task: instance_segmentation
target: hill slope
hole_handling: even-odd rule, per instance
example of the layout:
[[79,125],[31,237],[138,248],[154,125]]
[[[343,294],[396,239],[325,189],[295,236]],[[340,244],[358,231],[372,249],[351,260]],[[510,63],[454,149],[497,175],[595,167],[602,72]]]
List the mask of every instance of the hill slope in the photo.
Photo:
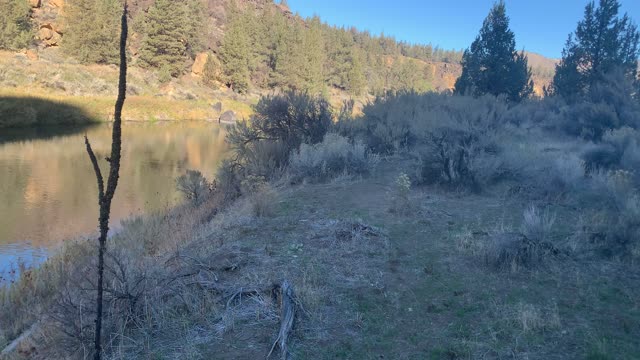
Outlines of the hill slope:
[[[443,51],[436,46],[412,46],[389,38],[381,37],[372,39],[380,44],[389,58],[383,61],[392,67],[396,59],[402,57],[415,60],[424,68],[424,78],[429,82],[432,89],[439,91],[451,89],[460,72],[459,61],[460,53]],[[33,19],[37,30],[37,48],[40,52],[57,47],[64,43],[63,39],[69,30],[66,25],[65,12],[66,4],[64,0],[34,0],[30,2],[33,7]],[[221,46],[230,21],[229,8],[232,0],[205,0],[201,4],[206,24],[202,28],[205,50],[213,53],[219,62]],[[291,23],[302,23],[305,29],[310,27],[309,19],[303,19],[296,15],[285,5],[278,5],[269,0],[241,0],[235,2],[241,12],[248,13],[275,12],[281,15]],[[529,53],[530,65],[534,71],[534,78],[536,89],[540,89],[549,82],[555,61],[534,53]],[[130,4],[131,18],[136,19],[148,12],[155,0],[132,0]],[[143,34],[139,33],[140,27],[134,25],[130,43],[130,51],[135,57],[138,53]],[[347,33],[354,38],[356,43],[364,41],[369,37],[368,33],[350,29]],[[201,73],[206,61],[206,57],[200,57],[200,62],[196,61],[197,73]],[[324,27],[322,32],[330,31],[330,27]],[[372,55],[363,48],[366,56]],[[342,41],[333,39],[328,38],[332,41]],[[32,50],[31,55],[36,56]]]

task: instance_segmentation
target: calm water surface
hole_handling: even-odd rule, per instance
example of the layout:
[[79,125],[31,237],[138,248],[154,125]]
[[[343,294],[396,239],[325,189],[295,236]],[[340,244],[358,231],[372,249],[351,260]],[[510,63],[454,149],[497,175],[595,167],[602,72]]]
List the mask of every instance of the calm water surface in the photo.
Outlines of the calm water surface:
[[[111,128],[107,124],[85,128],[67,128],[40,130],[0,130],[0,283],[9,281],[17,275],[20,265],[33,266],[44,260],[48,252],[61,244],[63,240],[75,238],[96,232],[98,212],[96,179],[84,148],[84,134],[88,135],[98,159],[103,159],[110,152]],[[175,189],[175,178],[189,169],[199,169],[206,177],[211,178],[225,153],[224,130],[213,124],[202,122],[161,122],[157,123],[126,123],[123,127],[123,144],[120,180],[112,207],[111,228],[116,227],[123,218],[160,210],[176,204],[181,200]],[[107,162],[101,161],[103,175],[107,173]]]

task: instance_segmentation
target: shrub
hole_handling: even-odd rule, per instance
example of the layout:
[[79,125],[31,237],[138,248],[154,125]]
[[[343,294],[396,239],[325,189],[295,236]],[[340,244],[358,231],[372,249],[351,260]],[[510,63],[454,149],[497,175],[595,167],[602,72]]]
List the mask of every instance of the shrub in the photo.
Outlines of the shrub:
[[420,163],[415,177],[416,183],[420,184],[440,182],[479,189],[483,183],[488,182],[499,176],[501,165],[496,155],[500,150],[493,139],[495,131],[503,123],[507,108],[504,98],[488,96],[477,98],[427,93],[402,92],[398,93],[387,93],[364,107],[362,117],[355,120],[340,121],[338,128],[340,133],[362,140],[370,150],[376,153],[389,154],[405,149],[417,149]]
[[235,149],[241,149],[244,143],[252,143],[263,140],[283,142],[289,150],[297,149],[302,143],[316,144],[322,140],[332,123],[332,115],[329,103],[324,98],[312,96],[306,93],[288,92],[282,95],[269,96],[261,98],[255,108],[255,114],[252,118],[250,124],[244,122],[229,134],[229,141]]
[[200,171],[194,170],[187,170],[187,173],[177,178],[176,183],[177,190],[182,193],[185,198],[195,204],[200,204],[211,191],[212,190],[212,186],[201,173]]
[[3,0],[0,4],[0,49],[11,50],[15,50],[27,47],[32,43],[33,33],[33,27],[31,23],[31,9],[28,2],[20,0]]
[[592,145],[584,152],[582,156],[585,163],[585,167],[588,173],[597,171],[622,170],[626,170],[633,171],[640,166],[640,133],[636,130],[629,127],[622,127],[622,128],[610,130],[604,134],[600,143]]
[[323,181],[341,174],[356,175],[366,174],[374,168],[377,162],[377,156],[369,153],[363,144],[358,141],[352,143],[346,138],[334,133],[328,133],[322,142],[314,145],[302,144],[299,151],[294,153],[291,158],[290,165],[290,170],[293,177],[294,181],[310,180],[311,181]]
[[237,168],[238,166],[236,162],[227,159],[223,160],[216,173],[216,183],[218,191],[223,194],[226,201],[231,201],[237,198],[241,193],[240,185],[241,181]]
[[552,228],[555,222],[556,216],[549,211],[548,209],[541,213],[534,205],[532,205],[526,209],[523,216],[523,220],[522,233],[529,239],[538,242],[542,242],[547,241]]
[[246,177],[242,182],[242,194],[248,196],[252,211],[254,216],[261,217],[271,216],[274,211],[274,204],[276,201],[276,193],[264,177],[251,175]]
[[414,92],[385,93],[363,108],[363,115],[355,120],[341,121],[338,125],[339,131],[343,134],[361,139],[373,152],[383,154],[390,154],[403,149],[410,149],[427,143],[428,135],[441,129],[462,130],[472,131],[478,136],[497,128],[503,121],[502,119],[506,111],[506,103],[503,98],[488,96],[478,98],[431,93],[421,94]]
[[409,197],[411,189],[411,181],[409,177],[405,172],[401,172],[395,181],[394,192],[392,196],[390,211],[401,214],[408,212],[410,209],[410,201]]
[[640,243],[640,196],[634,185],[632,172],[623,170],[600,172],[592,175],[593,193],[597,195],[593,202],[598,204],[596,211],[592,213],[588,222],[579,232],[583,237],[584,244],[589,246],[588,250],[594,250],[599,254],[606,257],[619,258],[625,259],[634,256]]
[[332,123],[332,117],[330,107],[327,101],[322,98],[311,96],[305,93],[289,92],[282,95],[263,97],[256,106],[255,113],[250,122],[242,121],[230,130],[226,139],[235,155],[231,161],[224,166],[225,175],[225,181],[235,180],[235,184],[226,184],[225,187],[239,189],[241,181],[248,176],[261,176],[268,180],[275,178],[287,167],[291,153],[299,149],[301,143],[316,144],[322,140]]

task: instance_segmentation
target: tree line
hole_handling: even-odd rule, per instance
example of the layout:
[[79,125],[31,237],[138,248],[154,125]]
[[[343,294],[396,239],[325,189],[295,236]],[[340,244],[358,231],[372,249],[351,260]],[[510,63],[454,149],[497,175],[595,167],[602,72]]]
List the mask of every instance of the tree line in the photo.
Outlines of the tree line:
[[[207,83],[223,83],[238,92],[245,92],[251,87],[266,89],[293,89],[322,93],[331,88],[338,88],[354,95],[381,93],[388,90],[410,89],[424,91],[431,89],[432,68],[427,62],[460,63],[462,51],[447,50],[428,44],[409,44],[385,35],[375,35],[352,28],[330,26],[316,17],[305,19],[286,13],[274,6],[259,10],[241,9],[232,1],[227,10],[224,35],[219,46],[213,44],[205,73]],[[130,13],[133,31],[138,34],[137,53],[132,55],[132,64],[158,71],[161,79],[166,81],[185,73],[197,53],[206,50],[208,24],[203,10],[207,5],[200,0],[171,1],[167,0],[155,0],[148,9]],[[119,24],[120,0],[68,0],[63,15],[66,29],[60,45],[63,52],[83,63],[114,64],[118,61],[117,33]],[[35,30],[30,17],[31,10],[26,0],[7,0],[0,3],[0,49],[18,50],[34,45]]]
[[305,20],[287,15],[273,8],[240,11],[232,2],[227,28],[218,53],[221,64],[222,75],[218,80],[239,92],[245,92],[252,85],[262,88],[275,88],[322,93],[329,88],[337,88],[354,95],[360,95],[365,92],[375,94],[390,90],[410,89],[418,91],[425,91],[431,89],[432,68],[427,62],[437,61],[455,63],[461,60],[461,52],[443,50],[431,45],[415,45],[397,41],[385,35],[375,36],[368,32],[326,25],[316,16]]
[[[409,89],[421,92],[431,89],[432,66],[428,62],[438,61],[463,64],[462,74],[455,84],[455,93],[479,96],[484,94],[503,95],[516,103],[533,95],[532,75],[525,52],[516,50],[515,34],[511,31],[504,1],[500,0],[493,6],[474,42],[463,52],[447,51],[431,45],[409,44],[383,34],[378,36],[351,28],[329,26],[317,17],[305,19],[285,13],[276,7],[266,7],[261,10],[241,9],[232,1],[228,7],[224,35],[219,45],[209,50],[211,54],[205,68],[205,82],[211,84],[223,83],[241,94],[252,88],[298,90],[325,94],[330,88],[338,88],[352,95],[373,94]],[[634,83],[633,89],[637,89],[637,68],[639,35],[636,26],[627,14],[619,15],[619,0],[598,0],[597,6],[593,0],[586,6],[584,16],[567,40],[551,85],[544,90],[546,94],[574,98],[584,94],[613,72]],[[135,12],[132,26],[141,39],[132,63],[159,71],[161,81],[167,81],[184,73],[197,53],[205,50],[207,22],[202,10],[206,5],[200,0],[171,1],[155,0],[147,10]],[[61,45],[64,52],[84,63],[115,64],[118,59],[117,40],[120,0],[70,0],[65,5],[64,18],[67,28]],[[0,3],[0,48],[13,50],[31,46],[34,36],[29,4],[24,0],[5,0]]]
[[[603,83],[612,82],[611,77],[618,77],[613,82],[621,80],[627,85],[625,89],[620,83],[617,90],[633,96],[638,97],[640,86],[638,78],[638,59],[640,55],[639,41],[640,37],[637,27],[627,14],[619,15],[620,3],[616,0],[599,0],[598,5],[593,1],[587,4],[583,19],[579,21],[575,32],[569,35],[562,54],[562,59],[556,67],[553,83],[544,91],[547,96],[557,95],[569,100],[579,100]],[[455,84],[455,93],[478,96],[489,94],[497,96],[505,96],[509,101],[518,102],[528,98],[533,94],[533,85],[526,55],[516,50],[515,35],[510,29],[504,1],[500,0],[495,4],[486,18],[478,35],[469,48],[464,52],[462,60],[462,74]]]

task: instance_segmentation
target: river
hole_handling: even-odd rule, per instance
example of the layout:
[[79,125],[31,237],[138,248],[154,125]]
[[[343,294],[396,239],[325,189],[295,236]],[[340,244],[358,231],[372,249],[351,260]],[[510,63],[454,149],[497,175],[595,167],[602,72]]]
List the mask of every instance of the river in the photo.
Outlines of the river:
[[[21,268],[35,266],[46,259],[47,254],[66,240],[96,233],[98,212],[96,179],[84,147],[84,134],[88,136],[98,158],[102,159],[110,153],[111,129],[109,125],[103,124],[83,128],[15,129],[0,129],[0,283],[13,281]],[[123,143],[120,179],[112,207],[111,218],[112,228],[117,226],[121,220],[131,216],[154,212],[176,205],[182,199],[175,189],[175,179],[189,169],[199,169],[208,179],[212,178],[225,153],[224,130],[217,125],[205,122],[176,121],[149,123],[124,123],[123,128]],[[107,162],[102,160],[103,175],[107,173]]]

